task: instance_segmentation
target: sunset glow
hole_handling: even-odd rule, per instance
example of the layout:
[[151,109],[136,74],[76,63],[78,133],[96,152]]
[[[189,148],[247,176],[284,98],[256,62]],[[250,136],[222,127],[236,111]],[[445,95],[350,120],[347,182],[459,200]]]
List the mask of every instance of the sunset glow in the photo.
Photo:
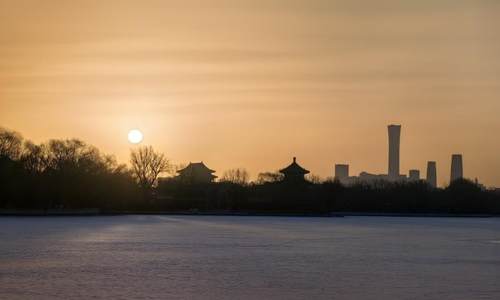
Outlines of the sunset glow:
[[53,138],[80,138],[127,163],[130,143],[124,137],[132,124],[148,132],[148,142],[178,164],[204,160],[219,172],[244,165],[253,179],[260,172],[278,169],[296,155],[313,173],[325,178],[333,175],[334,163],[349,163],[353,175],[365,170],[383,174],[387,168],[387,124],[403,124],[401,143],[401,170],[425,169],[428,160],[437,160],[439,185],[448,182],[452,153],[464,153],[465,176],[476,177],[487,185],[500,186],[500,140],[494,132],[500,132],[500,64],[497,56],[500,51],[500,3],[496,1],[283,1],[155,1],[112,0],[108,1],[0,1],[0,125],[20,132],[27,138],[40,142]]

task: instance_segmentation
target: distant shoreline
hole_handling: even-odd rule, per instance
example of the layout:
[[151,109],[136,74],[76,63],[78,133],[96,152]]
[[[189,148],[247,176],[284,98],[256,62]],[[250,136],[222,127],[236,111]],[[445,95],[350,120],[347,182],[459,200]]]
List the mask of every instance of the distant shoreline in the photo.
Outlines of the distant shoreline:
[[454,214],[450,213],[397,213],[375,212],[343,212],[321,213],[293,213],[241,212],[211,211],[204,212],[192,211],[102,211],[95,209],[90,209],[86,210],[31,210],[27,211],[9,210],[0,210],[0,217],[35,217],[78,216],[110,216],[133,215],[154,215],[177,216],[225,216],[258,217],[324,217],[322,218],[360,216],[371,217],[417,217],[440,218],[495,218],[500,217],[498,214],[468,214],[458,213]]

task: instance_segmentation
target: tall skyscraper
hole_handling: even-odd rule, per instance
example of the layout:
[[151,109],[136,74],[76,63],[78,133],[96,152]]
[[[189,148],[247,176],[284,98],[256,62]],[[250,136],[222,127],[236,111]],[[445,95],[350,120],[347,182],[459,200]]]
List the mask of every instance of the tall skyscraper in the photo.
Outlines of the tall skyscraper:
[[399,179],[400,173],[400,141],[401,125],[388,125],[389,145],[389,157],[388,176],[389,180],[395,180]]
[[437,177],[436,162],[434,161],[429,161],[427,164],[427,174],[426,179],[428,184],[433,187],[437,187]]
[[463,164],[462,155],[460,154],[453,154],[452,157],[451,171],[450,182],[463,178]]

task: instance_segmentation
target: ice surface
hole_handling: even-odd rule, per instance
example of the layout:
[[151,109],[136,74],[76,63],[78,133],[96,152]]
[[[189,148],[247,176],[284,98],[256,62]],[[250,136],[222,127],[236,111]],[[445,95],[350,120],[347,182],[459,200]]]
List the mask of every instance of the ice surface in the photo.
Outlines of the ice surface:
[[104,217],[0,217],[0,299],[354,299],[500,299],[500,219],[450,218],[351,217],[337,218],[191,216],[112,216]]

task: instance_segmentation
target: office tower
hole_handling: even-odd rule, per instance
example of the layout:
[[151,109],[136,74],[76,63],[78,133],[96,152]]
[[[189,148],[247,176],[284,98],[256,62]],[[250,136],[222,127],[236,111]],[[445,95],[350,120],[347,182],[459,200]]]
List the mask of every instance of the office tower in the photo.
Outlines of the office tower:
[[336,164],[335,167],[335,179],[339,180],[340,182],[345,183],[349,177],[349,165],[345,164]]
[[412,181],[416,181],[420,180],[420,171],[415,169],[413,169],[409,171],[409,180]]
[[388,176],[389,180],[397,180],[400,175],[400,141],[401,125],[388,125],[389,145],[389,157]]
[[434,161],[429,161],[427,164],[427,174],[426,179],[428,184],[433,187],[437,187],[437,177],[436,162]]
[[460,154],[453,154],[452,156],[451,173],[450,182],[463,178],[463,164],[462,155]]

